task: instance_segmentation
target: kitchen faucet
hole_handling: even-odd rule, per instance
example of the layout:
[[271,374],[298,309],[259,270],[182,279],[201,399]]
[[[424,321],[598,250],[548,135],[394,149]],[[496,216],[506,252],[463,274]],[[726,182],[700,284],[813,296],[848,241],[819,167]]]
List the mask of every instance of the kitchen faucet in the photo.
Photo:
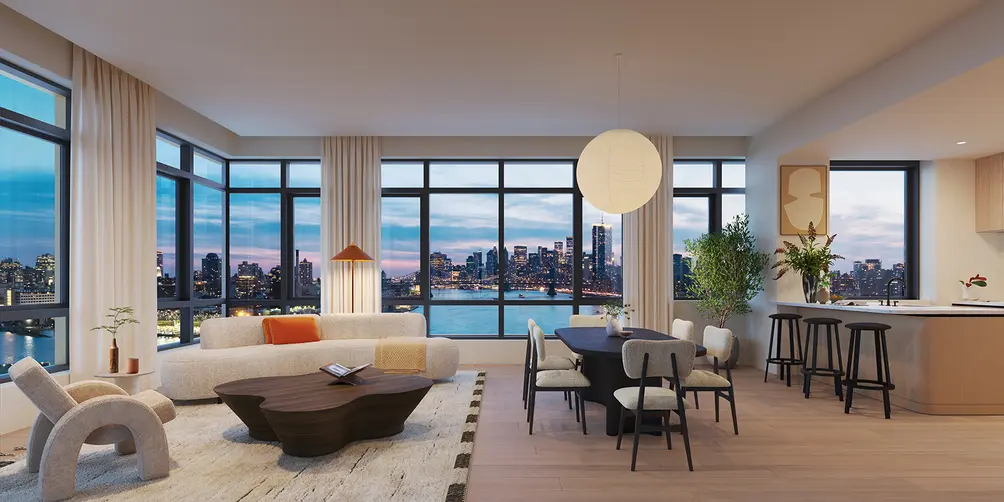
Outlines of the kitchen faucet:
[[893,283],[898,281],[903,283],[904,289],[906,286],[906,280],[902,277],[894,277],[888,281],[886,287],[886,301],[885,306],[889,307],[894,306],[890,300],[891,292],[891,287]]

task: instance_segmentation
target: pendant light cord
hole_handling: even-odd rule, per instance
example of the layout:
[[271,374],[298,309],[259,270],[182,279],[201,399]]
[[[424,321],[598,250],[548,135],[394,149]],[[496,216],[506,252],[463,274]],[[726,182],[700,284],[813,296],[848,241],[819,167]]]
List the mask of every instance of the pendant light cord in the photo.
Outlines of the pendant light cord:
[[619,130],[621,127],[621,63],[622,53],[615,53],[617,77],[616,97],[617,119],[617,126]]

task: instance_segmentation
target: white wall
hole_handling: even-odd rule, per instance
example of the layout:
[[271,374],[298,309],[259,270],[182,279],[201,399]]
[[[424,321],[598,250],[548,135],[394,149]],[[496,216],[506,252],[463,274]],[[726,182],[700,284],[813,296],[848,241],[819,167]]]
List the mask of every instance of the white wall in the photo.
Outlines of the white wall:
[[988,287],[974,288],[974,292],[983,300],[1004,300],[1004,234],[977,233],[975,229],[975,160],[939,160],[921,163],[920,182],[921,189],[920,204],[920,289],[920,298],[942,306],[961,299],[958,281],[979,273],[989,278]]
[[67,40],[8,7],[0,2],[0,56],[45,77],[68,86],[72,78],[72,44]]
[[[25,68],[68,87],[72,87],[72,43],[6,6],[0,3],[0,56]],[[158,127],[217,153],[226,154],[237,149],[239,137],[234,133],[158,91],[156,103]]]

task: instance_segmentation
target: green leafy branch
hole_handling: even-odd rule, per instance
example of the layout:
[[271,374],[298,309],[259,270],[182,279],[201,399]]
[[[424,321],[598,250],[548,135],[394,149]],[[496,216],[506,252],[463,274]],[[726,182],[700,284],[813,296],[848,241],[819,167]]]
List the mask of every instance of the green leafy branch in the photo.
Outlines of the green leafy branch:
[[134,308],[127,306],[125,307],[117,307],[109,308],[109,313],[104,317],[112,319],[110,324],[98,326],[91,329],[91,331],[97,331],[104,330],[112,334],[113,340],[116,339],[119,329],[128,324],[137,324],[140,322],[134,318]]
[[617,302],[610,302],[603,305],[602,308],[604,312],[603,317],[604,319],[612,317],[615,318],[623,315],[625,319],[630,320],[630,314],[636,310],[628,304],[621,304]]
[[828,273],[833,262],[844,258],[843,256],[832,253],[831,246],[837,234],[830,236],[823,234],[826,238],[825,242],[821,244],[817,242],[818,235],[814,224],[810,221],[807,235],[798,234],[801,246],[797,246],[789,241],[784,241],[782,246],[775,250],[774,255],[784,255],[778,261],[771,266],[772,270],[777,269],[774,279],[778,280],[791,270],[805,277],[824,278]]
[[722,328],[731,316],[751,313],[750,301],[764,289],[765,270],[770,258],[768,253],[757,250],[756,241],[749,227],[749,216],[744,214],[738,216],[718,233],[707,233],[696,239],[685,239],[686,252],[695,260],[689,276],[688,294],[696,298],[698,312],[707,318],[714,320]]

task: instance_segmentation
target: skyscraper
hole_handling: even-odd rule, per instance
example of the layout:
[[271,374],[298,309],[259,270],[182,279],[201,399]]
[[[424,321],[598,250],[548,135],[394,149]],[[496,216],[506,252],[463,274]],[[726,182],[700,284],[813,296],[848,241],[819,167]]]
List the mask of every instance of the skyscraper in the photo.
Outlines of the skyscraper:
[[301,295],[310,296],[317,294],[314,290],[314,280],[312,270],[312,263],[305,258],[298,262],[297,271],[298,281]]
[[447,266],[448,258],[445,253],[437,252],[430,253],[430,274],[431,278],[445,279],[449,274],[449,267]]
[[513,263],[516,268],[521,271],[526,268],[529,264],[527,246],[514,246],[513,257]]
[[53,255],[49,253],[45,253],[36,257],[36,263],[35,268],[42,273],[44,284],[50,288],[54,286],[55,280],[54,276],[55,272],[55,260]]
[[163,276],[163,272],[164,254],[162,251],[156,251],[156,265],[157,277],[159,278]]
[[498,275],[498,266],[499,260],[497,247],[494,247],[486,253],[486,277],[493,277]]
[[554,241],[554,251],[556,255],[557,259],[557,264],[562,265],[566,264],[566,257],[563,251],[563,241]]
[[220,297],[222,290],[222,261],[218,254],[214,253],[208,253],[202,260],[201,278],[205,283],[205,291],[207,297]]
[[606,267],[610,260],[612,249],[610,242],[612,231],[612,225],[602,223],[592,224],[592,247],[591,264],[594,277],[598,279],[603,279],[607,278]]

